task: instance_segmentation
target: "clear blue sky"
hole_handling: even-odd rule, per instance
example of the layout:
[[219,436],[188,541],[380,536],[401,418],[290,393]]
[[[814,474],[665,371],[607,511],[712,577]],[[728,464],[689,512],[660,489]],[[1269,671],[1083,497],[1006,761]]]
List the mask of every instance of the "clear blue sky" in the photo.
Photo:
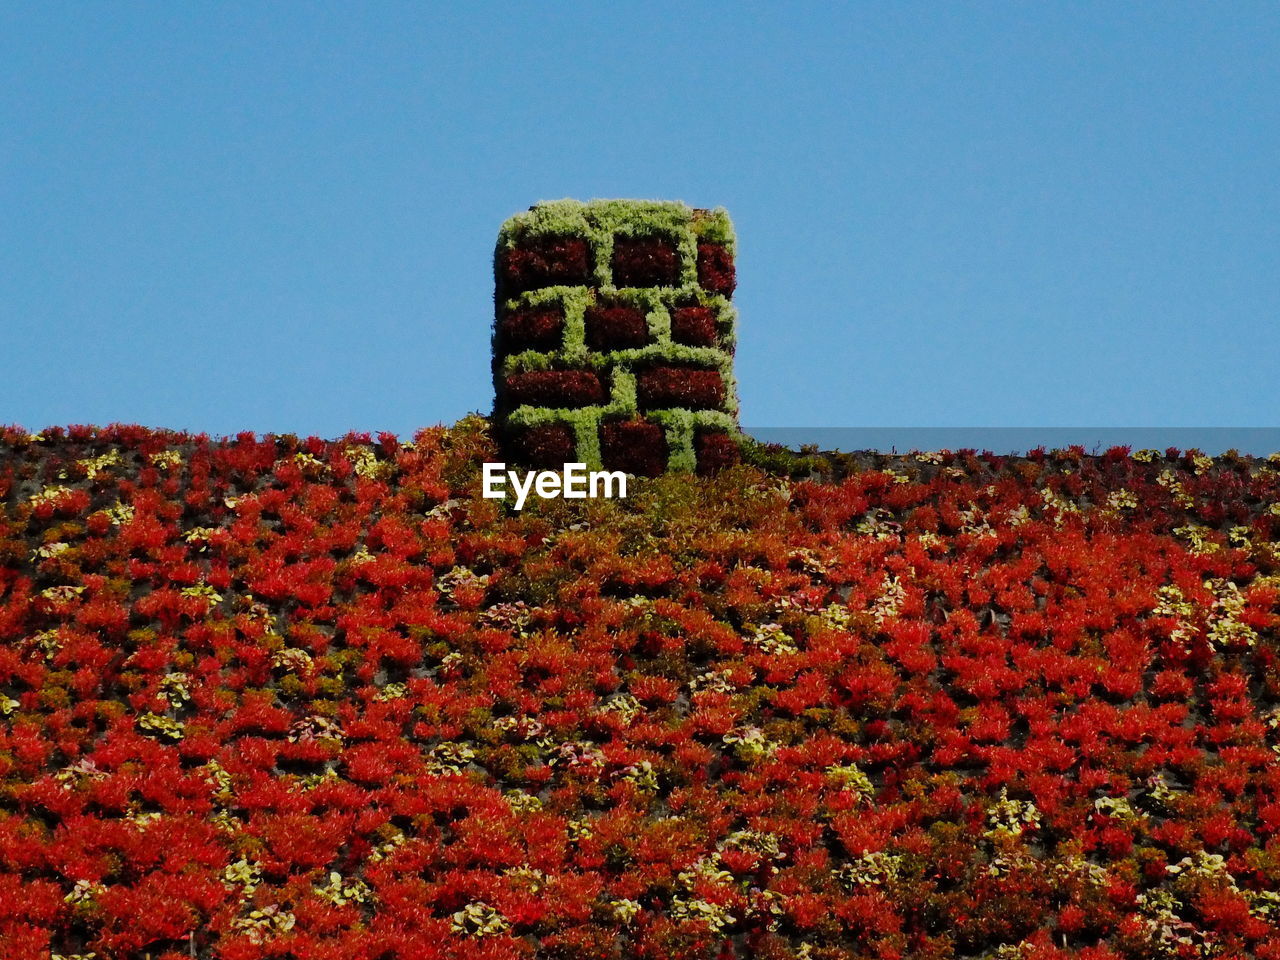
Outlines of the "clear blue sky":
[[1280,426],[1280,6],[1274,3],[790,4],[76,3],[0,6],[0,421],[28,426],[121,421],[221,433],[250,430],[336,436],[350,429],[410,431],[490,407],[491,250],[501,220],[541,198],[640,197],[727,207],[739,230],[741,418],[747,426]]

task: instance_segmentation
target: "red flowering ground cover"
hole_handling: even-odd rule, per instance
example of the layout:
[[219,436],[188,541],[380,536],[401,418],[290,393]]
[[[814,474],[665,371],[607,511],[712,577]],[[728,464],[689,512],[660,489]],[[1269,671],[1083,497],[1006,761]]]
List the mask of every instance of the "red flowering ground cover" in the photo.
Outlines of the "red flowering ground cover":
[[414,438],[208,438],[122,427],[0,436],[0,957],[27,958],[583,958],[1029,958],[1280,957],[1280,669],[1277,658],[1280,480],[1275,462],[1185,454],[1067,451],[1012,460],[966,454],[846,457],[801,480],[755,466],[637,482],[628,501],[538,501],[518,514],[480,495],[480,462],[494,454],[479,419]]

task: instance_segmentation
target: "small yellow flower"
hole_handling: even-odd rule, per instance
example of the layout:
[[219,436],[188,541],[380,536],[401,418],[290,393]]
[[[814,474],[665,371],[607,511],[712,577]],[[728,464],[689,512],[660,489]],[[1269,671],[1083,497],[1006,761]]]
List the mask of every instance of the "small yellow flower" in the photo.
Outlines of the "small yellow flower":
[[335,871],[329,873],[327,884],[313,888],[317,895],[329,901],[337,906],[344,906],[351,902],[360,903],[366,902],[371,896],[371,891],[367,884],[358,879],[352,880],[344,879],[341,874]]
[[748,642],[770,656],[775,657],[793,655],[799,652],[797,645],[778,623],[767,623],[755,629],[751,636],[747,638]]
[[395,464],[387,461],[379,461],[374,450],[366,446],[353,446],[347,448],[345,452],[352,463],[353,468],[358,476],[368,479],[380,479],[388,476],[395,472]]
[[114,525],[118,526],[133,520],[135,511],[132,505],[119,501],[111,507],[103,509],[103,511]]
[[454,933],[480,938],[506,932],[511,925],[495,908],[481,901],[476,901],[468,904],[452,916],[452,929]]
[[305,452],[298,452],[294,454],[293,459],[304,472],[316,473],[328,469],[326,464],[313,455]]
[[399,682],[392,682],[383,686],[376,697],[377,701],[385,702],[403,698],[408,696],[407,686],[403,683]]
[[1129,490],[1123,488],[1114,491],[1108,496],[1107,505],[1113,511],[1137,509],[1138,505],[1137,497]]
[[641,907],[637,901],[626,899],[618,899],[610,902],[609,907],[615,919],[624,924],[629,924],[640,911]]
[[876,851],[859,855],[835,870],[833,874],[838,881],[847,887],[851,888],[891,883],[898,878],[902,856]]
[[238,918],[234,924],[237,929],[244,930],[251,941],[260,945],[272,934],[285,933],[294,927],[296,919],[293,913],[281,910],[277,903],[251,911],[247,917]]
[[432,773],[441,774],[460,774],[471,762],[475,756],[475,752],[467,745],[450,741],[446,741],[435,746],[431,751],[428,763],[428,768]]
[[70,544],[63,542],[54,542],[45,544],[32,551],[32,560],[52,558],[70,549]]
[[152,454],[149,458],[150,463],[159,469],[168,470],[181,465],[183,461],[181,454],[173,450],[167,450]]
[[180,721],[150,712],[141,715],[138,719],[138,725],[143,731],[177,739],[182,739],[186,726]]
[[504,794],[504,799],[510,808],[517,814],[537,812],[543,809],[542,801],[535,795],[518,791],[512,791]]
[[733,916],[726,907],[703,900],[687,900],[680,898],[674,898],[671,907],[671,917],[678,922],[693,921],[702,921],[712,935],[718,934],[733,923]]
[[1190,546],[1191,552],[1197,555],[1205,555],[1216,552],[1221,549],[1221,545],[1212,539],[1213,532],[1207,528],[1194,525],[1189,525],[1173,529],[1174,534],[1187,540]]
[[80,596],[87,589],[83,586],[65,585],[46,588],[40,592],[40,596],[48,600],[56,602],[67,602]]
[[185,588],[180,592],[183,597],[201,598],[212,604],[220,603],[223,599],[222,595],[217,592],[211,585],[204,583],[200,583]]
[[76,881],[72,889],[64,898],[64,902],[74,905],[89,902],[103,893],[105,889],[104,885],[81,879]]
[[843,765],[834,765],[826,769],[826,775],[839,784],[842,789],[851,790],[865,801],[871,800],[875,794],[874,786],[866,774],[854,762]]
[[184,540],[190,544],[200,544],[201,553],[205,550],[217,531],[213,528],[205,527],[196,527],[188,531],[184,536]]
[[98,474],[113,466],[119,466],[123,461],[118,451],[113,450],[97,457],[79,460],[76,464],[84,470],[87,478],[92,481],[97,478]]
[[203,767],[219,793],[229,792],[232,788],[233,782],[229,773],[215,760],[209,760]]
[[28,502],[35,506],[54,503],[64,496],[74,491],[69,487],[58,485],[51,485],[30,497]]
[[182,672],[170,672],[163,677],[160,684],[160,689],[171,703],[180,703],[189,700],[191,696],[189,687],[190,677]]
[[722,738],[722,742],[732,747],[739,758],[745,761],[769,756],[777,749],[777,745],[769,741],[761,729],[755,726],[736,728],[725,734]]

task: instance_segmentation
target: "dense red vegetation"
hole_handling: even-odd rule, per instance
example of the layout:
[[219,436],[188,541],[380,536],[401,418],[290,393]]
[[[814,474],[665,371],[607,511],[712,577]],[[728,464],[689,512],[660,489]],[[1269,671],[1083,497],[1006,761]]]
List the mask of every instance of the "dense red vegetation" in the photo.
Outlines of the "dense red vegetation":
[[607,351],[642,347],[649,342],[649,329],[644,312],[636,308],[622,305],[598,304],[587,309],[585,315],[585,334],[587,346],[592,350]]
[[479,464],[496,456],[478,419],[415,437],[210,439],[130,428],[0,433],[0,957],[348,960],[558,958],[853,960],[857,958],[1280,958],[1280,557],[1280,479],[1274,462],[1186,454],[1064,451],[1014,459],[951,453],[851,458],[842,479],[799,479],[742,466],[709,479],[669,475],[636,485],[627,501],[534,501],[519,514],[480,496]]
[[532,468],[561,469],[566,463],[575,462],[576,453],[574,432],[570,426],[560,423],[553,423],[518,430],[513,448],[522,462]]
[[673,342],[694,346],[715,346],[717,342],[716,320],[713,311],[706,306],[677,307],[671,314],[671,328]]
[[604,402],[606,392],[598,374],[583,370],[541,370],[514,374],[507,377],[505,382],[507,399],[514,405],[525,404],[559,407],[575,407]]
[[717,409],[723,406],[725,399],[725,386],[720,371],[677,366],[656,366],[643,371],[637,376],[637,397],[641,409],[672,407],[692,409]]
[[695,438],[695,447],[697,462],[697,472],[701,475],[712,475],[722,470],[738,464],[741,458],[740,446],[734,438],[722,431],[699,431]]
[[732,255],[726,247],[718,244],[699,243],[697,255],[697,270],[699,282],[703,289],[715,293],[731,296],[736,286],[736,278],[735,267]]
[[591,273],[590,248],[585,238],[569,236],[560,237],[543,235],[529,240],[517,247],[501,251],[498,278],[500,298],[510,297],[524,291],[554,285],[584,285],[590,283]]
[[668,449],[664,433],[660,425],[640,418],[607,420],[601,425],[600,442],[602,463],[606,470],[618,470],[646,477],[656,476],[666,470],[668,462]]
[[500,340],[499,349],[504,352],[518,352],[531,349],[544,351],[558,349],[562,343],[564,320],[562,308],[540,309],[534,308],[507,312],[498,323],[498,332]]
[[616,237],[614,241],[612,263],[612,276],[616,287],[678,286],[680,277],[680,261],[675,245],[671,240],[653,237]]

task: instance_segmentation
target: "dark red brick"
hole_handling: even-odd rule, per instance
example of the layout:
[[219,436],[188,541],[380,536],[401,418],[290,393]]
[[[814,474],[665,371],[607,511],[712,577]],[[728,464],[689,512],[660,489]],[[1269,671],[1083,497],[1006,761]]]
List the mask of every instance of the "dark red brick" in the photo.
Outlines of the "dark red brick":
[[509,297],[524,291],[555,285],[588,285],[591,281],[590,251],[586,240],[576,237],[538,237],[512,249],[503,251],[500,260],[499,276],[502,296]]
[[725,398],[725,387],[720,372],[713,370],[684,367],[665,366],[651,368],[640,373],[637,378],[637,399],[642,409],[675,407],[693,409],[718,409],[723,406]]
[[649,341],[649,330],[644,312],[637,308],[620,305],[599,304],[587,309],[585,319],[586,342],[590,349],[598,351],[620,350],[645,346]]
[[499,349],[503,352],[516,352],[524,350],[550,350],[559,348],[562,344],[564,320],[562,311],[557,308],[546,309],[533,308],[510,312],[503,317],[499,325]]
[[704,290],[729,296],[733,294],[736,284],[735,268],[732,256],[726,247],[721,244],[698,244],[697,269],[699,283]]
[[717,342],[717,326],[715,313],[711,308],[700,306],[679,307],[672,311],[671,322],[672,339],[678,343],[694,346],[714,346]]
[[660,425],[641,419],[607,421],[601,425],[600,444],[602,464],[606,470],[617,470],[641,476],[656,476],[664,472],[667,466],[668,454],[664,431]]
[[545,407],[576,407],[602,403],[607,395],[598,374],[582,370],[546,371],[532,371],[508,376],[505,382],[507,401],[513,406],[524,404]]
[[510,448],[520,463],[529,467],[543,469],[560,468],[567,462],[577,462],[574,431],[567,424],[548,424],[521,430],[516,436]]
[[632,238],[619,237],[614,240],[612,271],[614,286],[622,287],[678,286],[680,278],[680,261],[675,243],[668,239],[649,237]]
[[716,473],[723,469],[733,466],[740,462],[741,454],[739,446],[735,439],[724,431],[699,431],[695,436],[695,449],[698,475],[707,475]]

